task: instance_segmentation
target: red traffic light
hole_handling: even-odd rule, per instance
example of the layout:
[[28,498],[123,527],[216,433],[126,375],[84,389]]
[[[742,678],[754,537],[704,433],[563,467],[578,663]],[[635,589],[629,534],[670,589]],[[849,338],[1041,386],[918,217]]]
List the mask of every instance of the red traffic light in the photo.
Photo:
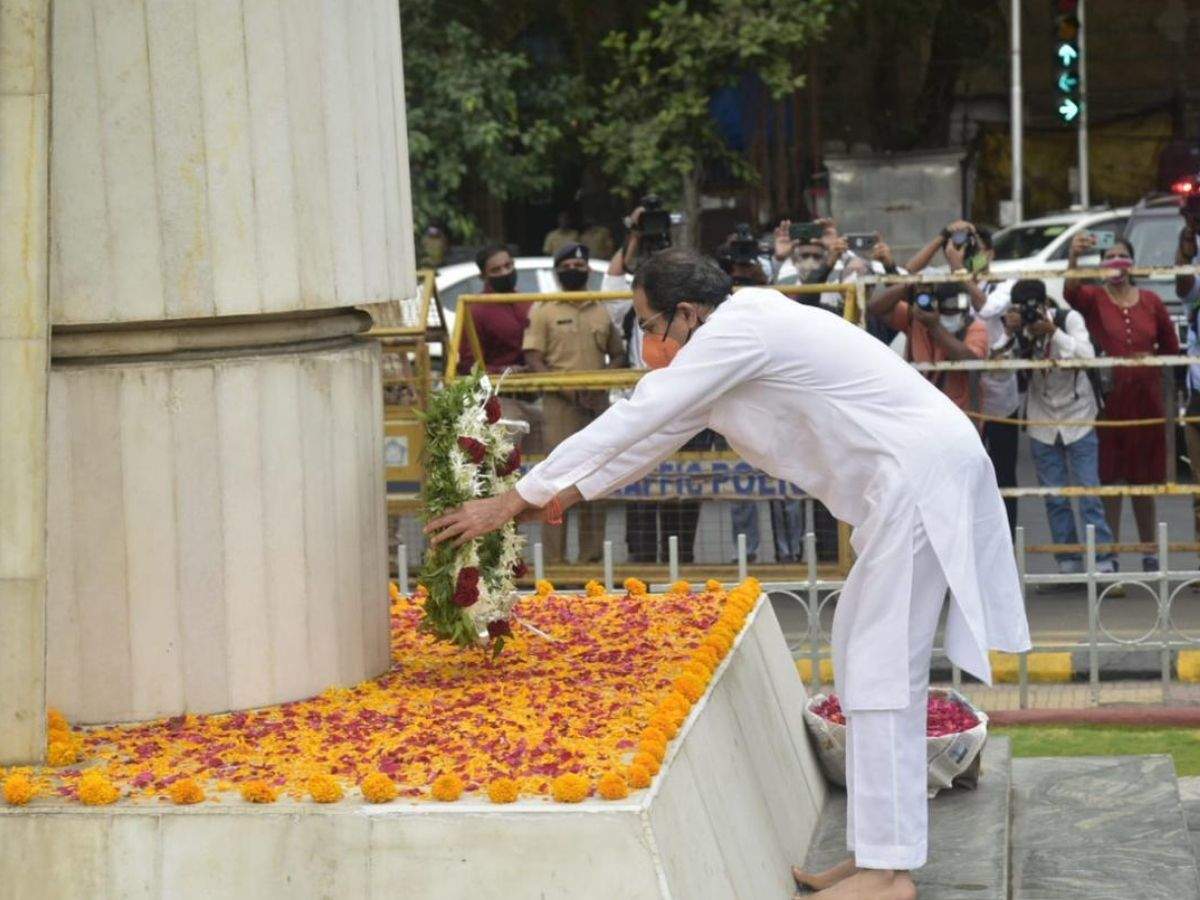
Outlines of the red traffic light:
[[1079,0],[1056,0],[1056,4],[1057,12],[1062,15],[1073,15],[1078,11]]
[[1200,195],[1200,179],[1195,176],[1188,176],[1175,181],[1171,186],[1171,192],[1185,196],[1195,194]]

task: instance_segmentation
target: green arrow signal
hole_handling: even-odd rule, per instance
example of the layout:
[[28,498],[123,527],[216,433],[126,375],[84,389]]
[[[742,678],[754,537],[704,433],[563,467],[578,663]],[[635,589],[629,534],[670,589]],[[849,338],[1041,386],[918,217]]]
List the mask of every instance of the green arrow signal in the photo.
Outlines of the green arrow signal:
[[1063,66],[1071,66],[1078,58],[1078,51],[1074,46],[1069,43],[1063,43],[1058,47],[1057,54]]
[[1080,79],[1065,72],[1060,75],[1057,84],[1059,91],[1066,94],[1072,93],[1078,84]]
[[1079,105],[1069,98],[1066,98],[1057,110],[1065,122],[1072,122],[1077,116],[1079,112]]

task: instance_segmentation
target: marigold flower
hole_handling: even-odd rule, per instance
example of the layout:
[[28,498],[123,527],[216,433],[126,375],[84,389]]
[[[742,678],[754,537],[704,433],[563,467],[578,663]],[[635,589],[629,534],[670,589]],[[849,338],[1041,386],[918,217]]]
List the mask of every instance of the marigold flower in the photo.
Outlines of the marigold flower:
[[418,583],[416,587],[415,594],[416,597],[423,598],[428,596],[428,588],[423,584]]
[[624,583],[624,587],[628,594],[635,596],[645,595],[647,591],[647,586],[644,582],[636,578],[628,578]]
[[17,806],[24,806],[39,793],[38,787],[34,781],[24,774],[17,773],[9,776],[4,783],[4,799],[7,804]]
[[106,772],[96,769],[90,769],[84,773],[79,782],[78,789],[78,798],[86,805],[94,806],[111,804],[119,798],[120,794],[119,790],[113,785]]
[[704,692],[704,684],[694,676],[689,674],[684,674],[675,679],[673,686],[694,703],[700,699]]
[[714,649],[710,646],[702,645],[693,652],[693,659],[702,660],[710,664],[713,670],[719,665],[720,658]]
[[79,757],[78,749],[73,741],[56,739],[49,742],[47,753],[47,762],[49,766],[56,768],[72,765],[78,761]]
[[703,670],[706,674],[706,677],[710,679],[716,668],[716,663],[709,654],[704,654],[694,653],[689,659],[685,667],[685,671],[689,669]]
[[389,582],[389,598],[394,603],[399,603],[402,599],[402,595],[397,585],[393,582]]
[[650,775],[654,775],[658,773],[661,767],[660,762],[651,755],[644,752],[640,752],[634,755],[632,764],[643,767]]
[[665,745],[669,740],[666,734],[661,730],[655,726],[651,725],[642,731],[642,739],[661,742]]
[[70,727],[66,719],[60,711],[54,708],[47,709],[47,731],[69,731]]
[[464,784],[458,776],[452,773],[445,773],[435,779],[432,786],[432,796],[437,800],[443,802],[453,802],[459,800],[464,788]]
[[710,633],[702,640],[702,645],[710,647],[717,653],[718,657],[722,658],[727,655],[731,647],[731,642],[726,638],[719,634]]
[[243,783],[240,789],[240,794],[245,801],[258,804],[268,804],[276,801],[278,793],[276,789],[261,778]]
[[341,785],[330,775],[318,772],[309,778],[306,786],[309,794],[316,803],[332,803],[341,800],[343,796]]
[[630,787],[637,789],[643,789],[649,787],[652,777],[648,769],[641,765],[634,763],[629,766],[627,772],[627,781]]
[[490,801],[497,804],[505,804],[515,802],[519,795],[519,787],[516,781],[510,778],[501,777],[493,780],[487,785],[487,793]]
[[549,580],[541,579],[536,582],[536,592],[539,597],[546,597],[554,592],[554,586]]
[[565,803],[578,803],[585,799],[591,792],[591,784],[585,776],[572,773],[568,773],[558,776],[552,783],[552,796],[555,801]]
[[597,787],[598,793],[603,799],[613,801],[627,798],[629,791],[629,787],[624,776],[615,771],[608,771],[599,781]]
[[709,631],[711,635],[719,636],[728,641],[731,647],[736,637],[736,633],[726,625],[718,623]]
[[674,594],[686,594],[690,593],[690,584],[685,580],[678,580],[670,585],[669,593]]
[[672,737],[678,732],[679,724],[673,716],[669,716],[658,714],[649,719],[652,727],[666,735],[668,739]]
[[665,742],[643,739],[638,746],[638,752],[647,754],[656,758],[660,763],[664,760],[666,753],[666,746]]
[[367,802],[379,804],[390,802],[398,796],[398,789],[396,785],[388,775],[379,771],[375,771],[366,776],[361,782],[360,787],[364,798]]
[[604,595],[606,591],[603,585],[598,581],[593,579],[587,582],[585,586],[585,591],[588,597],[596,597]]
[[678,717],[681,722],[690,714],[693,701],[676,688],[669,693],[663,704],[670,704],[675,710]]
[[171,801],[178,805],[189,805],[201,802],[205,799],[205,792],[192,778],[185,778],[170,785],[169,794]]
[[712,673],[706,667],[699,663],[689,661],[684,667],[682,674],[695,678],[700,684],[702,688],[707,686],[711,682]]
[[710,592],[716,592],[723,589],[723,583],[715,579],[709,579],[705,585],[706,590]]

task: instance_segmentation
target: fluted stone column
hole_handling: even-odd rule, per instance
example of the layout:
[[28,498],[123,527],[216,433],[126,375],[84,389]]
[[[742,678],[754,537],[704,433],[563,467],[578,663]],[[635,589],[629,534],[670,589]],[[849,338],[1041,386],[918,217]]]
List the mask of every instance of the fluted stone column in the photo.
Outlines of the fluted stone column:
[[0,228],[4,232],[0,242],[0,763],[37,761],[43,755],[45,726],[46,422],[46,392],[48,365],[47,242],[46,231],[48,160],[48,0],[0,0]]
[[358,336],[368,321],[354,306],[402,297],[415,291],[398,8],[394,0],[73,0],[54,4],[50,293],[53,330],[49,433],[49,698],[78,722],[110,721],[247,707],[301,697],[382,673],[389,661],[379,350]]

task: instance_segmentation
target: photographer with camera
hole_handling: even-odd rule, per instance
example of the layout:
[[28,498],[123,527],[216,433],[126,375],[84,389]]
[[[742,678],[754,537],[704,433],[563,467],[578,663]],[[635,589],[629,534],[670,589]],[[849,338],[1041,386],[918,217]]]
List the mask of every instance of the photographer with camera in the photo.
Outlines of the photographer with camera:
[[[1079,486],[1099,486],[1099,441],[1095,428],[1087,425],[1046,425],[1041,422],[1076,422],[1096,420],[1100,409],[1098,390],[1092,372],[1081,369],[1035,369],[1029,375],[1025,406],[1030,447],[1039,484],[1046,487]],[[1059,310],[1047,296],[1044,283],[1038,280],[1018,280],[1011,290],[1011,305],[1002,318],[1007,341],[1003,354],[1028,359],[1091,359],[1096,355],[1083,317],[1074,310]],[[1054,543],[1077,544],[1080,536],[1070,498],[1047,496],[1044,501]],[[1097,543],[1110,543],[1114,540],[1101,500],[1093,495],[1079,498],[1079,511],[1084,525],[1094,525]],[[1084,571],[1081,555],[1076,552],[1055,554],[1061,574],[1075,574]],[[1097,554],[1099,571],[1116,571],[1116,556],[1110,552]]]
[[[984,359],[988,352],[987,331],[983,323],[968,317],[969,302],[964,283],[948,282],[939,285],[917,284],[903,284],[893,285],[877,293],[868,304],[869,313],[884,319],[890,327],[907,335],[907,357],[909,361],[919,363],[935,363],[949,360]],[[961,409],[975,411],[979,408],[978,395],[966,371],[928,373],[927,377]]]
[[[940,250],[951,272],[958,273],[972,272],[977,276],[987,275],[994,254],[991,231],[961,219],[950,223],[909,261],[908,268],[914,273],[924,270]],[[987,330],[990,349],[1004,344],[1007,338],[1002,319],[1009,307],[1010,294],[1014,281],[1010,279],[1002,282],[986,281],[963,283],[970,297],[972,315],[983,322]],[[996,473],[998,483],[1002,488],[1015,487],[1020,426],[1011,421],[984,421],[981,434]],[[1020,406],[1019,382],[1016,373],[996,370],[980,373],[980,412],[996,419],[1015,419]],[[1005,498],[1005,504],[1011,532],[1015,533],[1018,512],[1016,498]]]
[[[700,508],[700,501],[672,499],[652,502],[631,501],[624,503],[626,543],[629,561],[636,563],[666,562],[669,556],[669,536],[677,536],[680,563],[693,563]],[[627,229],[625,242],[614,254],[601,284],[601,291],[629,291],[633,271],[639,263],[670,246],[671,213],[663,211],[661,202],[653,195],[646,195],[624,221]],[[636,327],[636,317],[631,300],[615,300],[604,303],[610,316],[624,339],[629,368],[646,369],[642,356],[642,331]],[[704,430],[681,448],[686,451],[711,450],[714,435]],[[649,208],[651,215],[647,223],[650,236],[643,253],[643,218]],[[632,391],[620,392],[627,397]]]
[[[1063,296],[1072,308],[1080,312],[1096,345],[1109,357],[1136,357],[1154,354],[1173,355],[1179,352],[1178,334],[1162,301],[1154,291],[1138,289],[1128,271],[1133,265],[1133,247],[1126,239],[1120,238],[1103,253],[1101,266],[1116,271],[1101,284],[1084,284],[1080,279],[1066,279]],[[1099,430],[1099,466],[1102,485],[1125,483],[1132,485],[1160,484],[1166,481],[1167,466],[1165,433],[1162,424],[1130,427],[1104,427]],[[1161,369],[1150,367],[1125,367],[1112,369],[1112,387],[1103,401],[1105,420],[1162,419],[1165,414]],[[1156,504],[1153,496],[1131,497],[1140,543],[1155,543]],[[1074,236],[1069,251],[1068,269],[1076,269],[1079,256],[1096,246],[1096,236],[1082,231]],[[1123,496],[1104,498],[1107,519],[1117,541],[1120,537]],[[1143,554],[1143,571],[1157,571],[1160,565],[1156,552]]]

